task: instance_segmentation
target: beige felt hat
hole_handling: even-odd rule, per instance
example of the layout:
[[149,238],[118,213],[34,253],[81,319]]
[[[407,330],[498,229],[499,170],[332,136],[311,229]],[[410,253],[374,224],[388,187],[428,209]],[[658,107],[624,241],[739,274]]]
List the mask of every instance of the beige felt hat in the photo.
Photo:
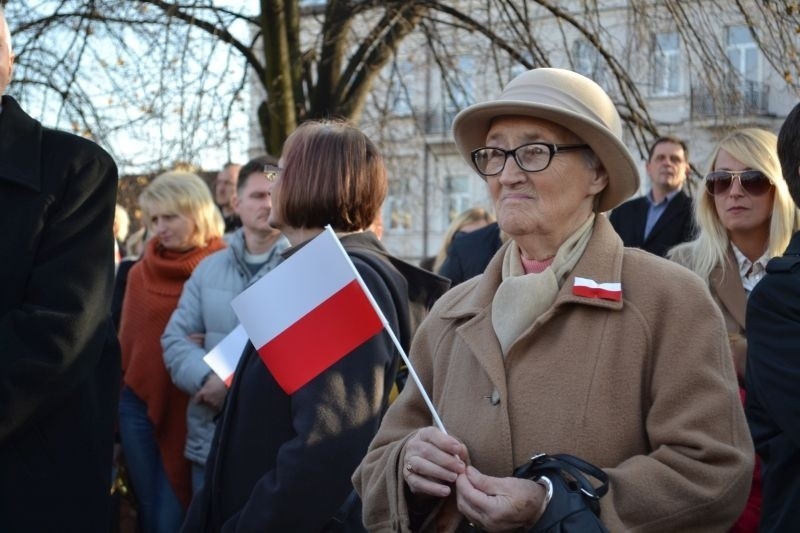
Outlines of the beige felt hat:
[[607,211],[622,203],[639,189],[639,172],[631,154],[622,141],[622,129],[619,115],[612,101],[602,88],[593,81],[572,71],[554,68],[538,68],[523,73],[508,83],[497,99],[473,105],[460,112],[454,120],[453,127],[455,142],[463,157],[472,168],[471,151],[484,145],[492,119],[501,116],[526,116],[548,120],[567,128],[590,146],[605,168],[609,177],[608,186],[600,193],[599,212]]

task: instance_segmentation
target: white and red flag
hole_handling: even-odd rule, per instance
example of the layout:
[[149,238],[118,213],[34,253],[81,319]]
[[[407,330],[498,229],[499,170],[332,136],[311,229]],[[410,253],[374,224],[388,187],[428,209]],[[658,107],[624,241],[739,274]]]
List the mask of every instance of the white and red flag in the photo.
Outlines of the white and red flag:
[[248,340],[247,334],[242,326],[238,325],[210,351],[204,356],[204,360],[228,387],[230,387],[236,367]]
[[326,230],[233,300],[232,306],[259,354],[280,386],[290,395],[358,346],[381,331],[383,324],[360,284],[358,274],[332,231]]
[[330,226],[326,226],[324,231],[234,299],[231,304],[241,324],[274,378],[287,394],[292,394],[364,342],[384,330],[389,334],[395,346],[408,367],[409,374],[418,387],[438,427],[446,432],[443,425],[406,354],[383,314]]
[[599,283],[589,278],[576,277],[574,281],[573,290],[573,294],[578,296],[616,301],[620,301],[622,296],[622,288],[620,282]]

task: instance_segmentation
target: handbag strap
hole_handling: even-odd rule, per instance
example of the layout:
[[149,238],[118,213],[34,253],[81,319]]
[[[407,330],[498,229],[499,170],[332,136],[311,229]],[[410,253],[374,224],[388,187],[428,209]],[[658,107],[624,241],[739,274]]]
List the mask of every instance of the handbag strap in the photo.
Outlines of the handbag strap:
[[608,491],[609,479],[608,475],[601,469],[594,465],[578,457],[566,454],[557,454],[552,457],[566,465],[569,465],[574,468],[565,468],[572,476],[577,478],[576,472],[572,469],[577,469],[580,473],[590,475],[602,483],[598,486],[593,488],[599,498],[605,495]]
[[[577,457],[566,454],[558,454],[552,455],[540,454],[532,457],[530,461],[515,470],[514,476],[521,478],[536,478],[549,474],[561,475],[561,472],[566,472],[578,483],[582,492],[588,497],[594,500],[598,500],[608,492],[609,476],[601,469]],[[585,475],[589,475],[602,483],[596,488],[586,479]]]

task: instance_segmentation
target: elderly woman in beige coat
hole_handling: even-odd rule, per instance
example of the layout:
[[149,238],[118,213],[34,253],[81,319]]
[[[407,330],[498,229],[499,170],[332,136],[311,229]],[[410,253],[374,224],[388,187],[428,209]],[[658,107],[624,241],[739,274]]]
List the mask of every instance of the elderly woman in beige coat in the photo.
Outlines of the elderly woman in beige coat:
[[501,229],[511,236],[480,276],[455,288],[442,297],[416,335],[411,351],[412,361],[448,433],[432,427],[432,418],[418,388],[409,385],[392,405],[353,480],[363,500],[364,522],[369,531],[453,531],[468,521],[487,531],[518,530],[534,526],[549,504],[545,483],[511,477],[512,471],[537,453],[571,453],[602,468],[610,478],[610,492],[601,499],[601,520],[612,531],[725,531],[741,512],[749,487],[754,453],[738,396],[723,320],[701,279],[685,269],[637,249],[626,249],[603,214],[639,189],[638,169],[622,141],[621,121],[611,100],[599,86],[583,76],[560,69],[534,69],[511,80],[497,100],[471,106],[458,115],[453,126],[456,143],[462,155],[488,183]]

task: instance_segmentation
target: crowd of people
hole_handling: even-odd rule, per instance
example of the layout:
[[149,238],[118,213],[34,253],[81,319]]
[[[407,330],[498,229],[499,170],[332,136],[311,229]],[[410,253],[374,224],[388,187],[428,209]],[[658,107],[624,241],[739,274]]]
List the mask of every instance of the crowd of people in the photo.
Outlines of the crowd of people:
[[[139,195],[144,227],[129,237],[127,213],[116,204],[117,169],[110,155],[89,140],[43,127],[6,94],[14,59],[7,25],[0,7],[0,195],[6,218],[2,270],[8,283],[0,303],[0,472],[0,531],[115,531],[110,492],[114,470],[123,467],[140,532],[247,531],[543,531],[568,518],[559,513],[569,499],[609,531],[800,531],[800,421],[797,416],[800,330],[800,104],[788,115],[779,134],[756,128],[741,128],[721,138],[698,188],[692,185],[688,143],[671,135],[654,139],[647,157],[648,193],[630,200],[640,189],[639,167],[623,141],[621,117],[608,94],[595,82],[570,70],[539,67],[516,76],[497,97],[465,108],[454,118],[453,135],[460,156],[486,184],[492,209],[473,208],[454,218],[436,255],[419,267],[391,255],[380,241],[380,211],[388,190],[387,169],[378,147],[356,126],[340,119],[303,122],[287,139],[278,160],[265,156],[222,168],[212,188],[189,171],[160,173]],[[238,327],[231,301],[325,232],[330,227],[385,322],[383,331],[352,347],[297,390],[287,391],[254,342],[246,342],[231,380],[216,374],[203,357]],[[543,454],[560,454],[607,479],[601,491],[572,492],[557,472],[531,474]]]

